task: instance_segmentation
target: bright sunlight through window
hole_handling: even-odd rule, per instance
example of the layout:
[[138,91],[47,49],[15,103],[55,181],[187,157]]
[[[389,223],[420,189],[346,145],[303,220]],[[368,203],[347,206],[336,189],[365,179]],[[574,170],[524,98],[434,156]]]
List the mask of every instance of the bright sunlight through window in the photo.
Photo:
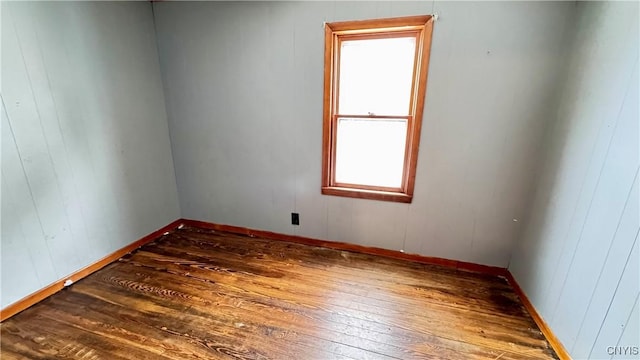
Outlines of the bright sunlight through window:
[[336,23],[327,24],[325,31],[325,94],[323,154],[323,194],[405,202],[410,202],[412,198],[419,134],[425,90],[432,20],[430,16],[413,17]]

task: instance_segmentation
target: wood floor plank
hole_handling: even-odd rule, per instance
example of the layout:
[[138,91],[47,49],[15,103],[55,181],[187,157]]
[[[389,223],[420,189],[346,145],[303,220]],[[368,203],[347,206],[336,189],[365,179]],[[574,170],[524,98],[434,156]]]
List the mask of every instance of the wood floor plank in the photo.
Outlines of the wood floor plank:
[[[373,285],[378,285],[370,281],[383,281],[389,283],[402,284],[407,273],[403,272],[400,277],[395,275],[399,267],[394,263],[395,267],[384,268],[384,261],[398,262],[398,260],[391,259],[375,260],[377,265],[374,269],[357,267],[371,262],[370,255],[356,254],[344,255],[346,253],[327,249],[312,248],[313,254],[309,257],[304,253],[297,254],[296,247],[305,247],[302,245],[289,243],[284,251],[275,247],[288,243],[278,242],[271,242],[269,251],[284,253],[294,253],[298,260],[305,259],[298,264],[305,266],[314,266],[313,261],[320,261],[321,269],[327,269],[330,265],[332,272],[344,273],[349,278],[359,275],[365,275],[358,279]],[[478,278],[474,278],[470,281],[465,277],[460,277],[457,272],[449,270],[433,272],[434,266],[411,263],[423,267],[416,273],[420,276],[407,285],[429,291],[436,290],[444,292],[452,298],[458,293],[462,298],[480,299],[477,295],[491,295],[490,304],[501,304],[495,296],[502,296],[506,290],[511,297],[508,301],[512,303],[519,301],[505,280],[496,282],[495,277],[489,277],[491,282],[477,284]],[[328,250],[342,255],[338,260],[342,260],[329,265],[319,256],[318,252],[325,254]],[[340,266],[345,257],[360,257],[365,256],[367,261],[357,261],[349,262],[347,266]],[[504,310],[518,311],[517,315],[526,314],[525,308],[506,304]],[[219,242],[214,246],[221,246],[225,255],[234,253],[230,248],[223,246]],[[253,249],[254,256],[265,260],[265,251],[257,252]],[[248,259],[253,258],[251,253],[242,253]],[[255,240],[251,239],[253,248],[259,247],[260,243],[253,244]],[[479,309],[485,308],[487,304],[480,304]],[[478,276],[481,274],[473,274],[467,273],[471,276]],[[486,280],[486,275],[481,276]],[[400,267],[403,271],[408,270]],[[437,301],[447,300],[444,298]]]
[[[356,282],[344,282],[341,277],[332,278],[328,282],[326,277],[316,275],[312,272],[300,270],[306,264],[291,264],[277,273],[281,277],[288,273],[288,279],[297,280],[304,278],[306,282],[324,281],[324,286],[339,285],[348,285],[344,290],[357,294],[367,293],[368,300],[374,299],[370,295],[379,296],[375,299],[392,303],[394,307],[400,302],[417,302],[427,301],[436,305],[457,307],[464,310],[470,309],[490,315],[489,320],[493,320],[497,323],[516,321],[521,324],[529,322],[521,317],[525,309],[519,307],[518,299],[507,286],[504,290],[492,289],[482,292],[472,293],[465,289],[461,291],[449,288],[444,288],[438,284],[430,284],[425,281],[417,281],[412,284],[403,284],[387,280],[383,283],[367,276]],[[156,247],[151,247],[146,250],[160,254],[175,254],[179,253],[191,260],[196,260],[222,263],[228,267],[228,263],[233,263],[232,267],[237,270],[240,264],[250,261],[252,257],[247,255],[238,255],[234,258],[227,253],[222,254],[203,247],[194,248],[193,246],[182,244],[175,244],[169,245],[163,244]],[[265,259],[265,256],[260,256],[260,262],[253,263],[254,275],[270,277],[262,273],[262,269],[270,269],[274,267],[274,261]],[[382,286],[386,291],[371,295],[370,289],[380,289]],[[516,316],[511,316],[501,309],[507,310],[516,311]],[[499,309],[494,309],[495,305],[500,305]],[[452,282],[449,278],[444,282]],[[164,253],[161,249],[168,249]],[[379,298],[381,294],[385,298]]]
[[503,278],[432,265],[226,233],[190,227],[185,227],[166,235],[0,324],[0,355],[4,359],[261,359],[556,359],[556,355],[507,282]]
[[[461,295],[451,290],[443,290],[436,287],[418,285],[404,286],[397,284],[385,284],[385,289],[376,293],[371,293],[370,288],[379,289],[381,284],[369,283],[364,287],[357,283],[351,282],[347,283],[342,281],[340,277],[333,278],[328,281],[322,282],[327,277],[319,277],[310,272],[299,272],[294,265],[283,268],[279,276],[289,275],[286,282],[280,282],[286,286],[302,279],[307,283],[319,283],[324,287],[328,289],[337,285],[346,285],[338,289],[341,298],[345,298],[345,294],[353,294],[357,296],[366,296],[366,303],[384,308],[389,306],[393,309],[402,304],[412,305],[408,310],[417,309],[426,301],[436,307],[449,306],[454,307],[453,312],[460,310],[467,312],[471,309],[481,316],[486,314],[484,322],[494,322],[497,326],[506,325],[510,326],[528,324],[530,319],[521,317],[522,311],[517,311],[514,317],[501,311],[504,307],[509,306],[519,308],[521,307],[513,292],[506,293],[502,291],[490,290],[495,294],[485,295],[486,299],[473,298],[467,294]],[[206,249],[189,248],[183,245],[175,245],[180,247],[172,246],[162,246],[146,249],[157,254],[168,254],[179,252],[181,257],[197,263],[209,263],[228,268],[239,269],[239,263],[242,259],[231,260],[226,254],[220,255]],[[251,265],[257,270],[256,266],[263,266],[267,269],[274,267],[273,263]],[[251,274],[260,277],[266,276],[258,270]],[[540,339],[544,339],[539,331],[527,335],[536,335]],[[168,248],[169,252],[159,250]],[[500,307],[495,307],[496,303]]]
[[[368,344],[367,350],[382,356],[375,356],[371,354],[366,357],[387,358],[416,358],[399,348],[384,343],[376,344],[361,338],[337,333],[331,329],[326,332],[320,332],[315,328],[309,328],[309,319],[302,323],[297,323],[289,321],[282,321],[281,316],[273,317],[260,311],[251,311],[249,307],[245,306],[246,301],[240,298],[236,306],[242,309],[232,321],[241,321],[245,323],[258,319],[265,322],[272,329],[290,329],[301,336],[312,337],[321,342],[322,347],[332,346],[362,349],[363,343]],[[178,293],[184,297],[188,297],[191,305],[189,310],[196,310],[202,313],[217,305],[218,296],[212,299],[208,299],[206,293],[200,293],[200,295],[183,288],[181,291],[169,290],[170,293]],[[105,287],[114,286],[128,286],[140,289],[139,282],[128,278],[129,273],[122,273],[104,280],[100,285]],[[145,291],[152,290],[145,293],[151,297],[157,298],[162,296],[159,287],[147,286]],[[349,351],[340,350],[340,353],[352,357],[360,358],[361,350],[354,354]],[[275,311],[279,308],[278,304],[272,306],[271,310]]]
[[[474,349],[471,344],[454,341],[405,329],[401,326],[395,326],[389,327],[390,321],[385,318],[378,320],[374,318],[364,318],[353,317],[354,313],[351,309],[341,309],[332,302],[337,311],[328,310],[313,306],[308,306],[304,309],[298,308],[293,308],[286,303],[273,303],[274,298],[267,296],[256,296],[245,289],[237,290],[229,287],[218,290],[210,302],[202,298],[195,299],[196,294],[202,294],[206,299],[205,288],[196,290],[193,300],[198,303],[209,305],[215,301],[217,305],[228,303],[228,307],[233,308],[240,307],[244,313],[253,312],[259,313],[263,310],[278,313],[277,318],[292,326],[300,324],[303,328],[308,325],[309,319],[313,319],[314,327],[322,331],[326,334],[337,332],[338,336],[334,340],[339,342],[344,340],[346,336],[358,335],[357,337],[374,341],[384,340],[414,348],[416,358],[424,358],[428,355],[438,358],[456,358],[467,359],[471,358],[494,359],[497,351],[488,351],[481,347]],[[144,276],[148,270],[140,269],[136,275]],[[133,271],[118,274],[123,277],[132,276]],[[173,290],[178,289],[179,285],[173,284],[168,286]],[[401,358],[409,358],[409,354],[404,353]],[[434,353],[432,346],[436,347],[438,351]],[[520,355],[513,358],[522,359]],[[505,355],[501,358],[511,358]],[[180,289],[181,292],[190,290]]]
[[[284,338],[288,341],[293,340],[293,345],[280,348],[286,350],[290,356],[299,345],[305,347],[301,351],[317,355],[317,358],[382,358],[378,356],[346,347],[341,344],[297,333],[289,327],[278,327],[268,322],[269,316],[262,316],[261,322],[254,322],[250,316],[255,315],[246,313],[243,309],[235,305],[231,307],[237,311],[227,308],[224,312],[218,311],[213,311],[215,304],[196,298],[192,298],[193,302],[187,307],[163,299],[159,292],[148,293],[138,299],[129,297],[126,287],[133,283],[129,281],[119,281],[115,282],[100,282],[87,284],[83,289],[79,287],[73,291],[83,292],[104,300],[108,298],[108,301],[123,307],[128,306],[138,309],[142,308],[149,309],[143,314],[161,316],[167,323],[175,325],[183,321],[196,329],[206,329],[213,334],[222,334],[228,337],[228,341],[238,341],[244,342],[249,336],[254,344],[271,344],[275,339]],[[181,313],[182,320],[176,321],[172,314]]]
[[[377,314],[392,315],[393,317],[400,318],[410,316],[416,316],[423,317],[422,310],[420,310],[420,301],[408,300],[404,302],[402,298],[396,296],[395,301],[379,301],[372,297],[366,297],[363,295],[351,295],[353,287],[345,287],[332,288],[330,284],[325,284],[315,283],[307,276],[307,283],[290,286],[280,286],[278,290],[290,294],[298,292],[308,299],[318,296],[313,294],[313,288],[309,290],[309,285],[324,285],[325,288],[331,289],[331,293],[322,294],[322,300],[330,300],[333,306],[339,306],[339,304],[352,310],[359,310],[371,312]],[[441,312],[440,317],[445,320],[449,316],[463,316],[469,312],[459,308],[451,308],[435,303],[430,308],[431,312]],[[495,320],[485,313],[475,314],[482,318],[484,323],[493,323],[497,327],[511,326],[507,318]],[[249,277],[252,284],[259,287],[266,286],[257,276]],[[527,337],[532,336],[542,339],[541,334],[529,331],[525,328]],[[173,265],[176,265],[177,258],[164,257],[162,260],[166,260],[171,261]],[[236,275],[238,278],[247,277],[247,275],[240,273]],[[203,262],[191,262],[190,268]],[[516,332],[521,329],[515,328]],[[289,284],[290,280],[284,283]]]
[[[238,291],[247,299],[257,297],[282,299],[292,304],[305,303],[309,307],[316,310],[328,312],[334,315],[356,317],[362,320],[392,325],[396,328],[418,332],[420,328],[431,327],[434,334],[443,338],[451,338],[462,334],[467,342],[495,348],[499,351],[529,353],[531,349],[526,345],[521,345],[522,341],[535,341],[534,337],[516,337],[510,329],[504,329],[496,335],[491,327],[478,327],[478,322],[469,324],[460,321],[462,317],[449,314],[445,312],[434,315],[432,309],[425,311],[419,316],[412,316],[387,308],[372,307],[364,302],[359,305],[366,310],[359,310],[341,302],[340,298],[327,297],[326,293],[319,297],[304,291],[305,285],[298,283],[298,289],[284,289],[266,286],[253,279],[239,283],[238,281],[246,280],[247,275],[236,271],[233,282],[237,285],[220,284],[225,287],[222,292],[229,292]],[[186,269],[179,268],[186,263],[180,258],[169,258],[163,255],[161,262],[156,265],[171,268],[176,274],[182,270],[188,272],[192,275],[216,283],[221,283],[221,277],[220,271],[211,271],[202,267],[204,263],[186,260],[191,266]],[[485,339],[493,333],[496,336],[504,336],[504,341],[495,344]],[[229,269],[220,267],[218,263],[215,268],[224,273]],[[331,308],[326,308],[324,302],[331,301]],[[415,326],[423,323],[423,327]],[[540,346],[545,343],[539,342]]]

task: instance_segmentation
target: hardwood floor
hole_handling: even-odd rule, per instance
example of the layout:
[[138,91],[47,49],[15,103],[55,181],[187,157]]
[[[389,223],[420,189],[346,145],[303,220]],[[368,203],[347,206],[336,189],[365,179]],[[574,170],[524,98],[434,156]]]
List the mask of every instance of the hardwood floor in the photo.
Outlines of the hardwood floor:
[[0,324],[1,359],[217,359],[524,359],[553,359],[557,357],[506,281],[492,276],[374,256],[185,227],[161,238]]

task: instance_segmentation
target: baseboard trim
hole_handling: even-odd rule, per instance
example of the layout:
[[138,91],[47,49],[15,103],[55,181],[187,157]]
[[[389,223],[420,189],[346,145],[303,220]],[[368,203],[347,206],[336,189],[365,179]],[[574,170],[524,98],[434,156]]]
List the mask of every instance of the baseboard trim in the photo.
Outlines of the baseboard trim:
[[182,223],[188,226],[227,232],[244,235],[252,237],[259,237],[274,240],[298,243],[312,246],[329,248],[339,250],[357,252],[371,255],[375,255],[427,264],[438,265],[468,271],[499,276],[506,276],[507,269],[498,267],[442,258],[424,256],[416,254],[410,254],[398,251],[340,242],[330,241],[273,232],[229,225],[220,224],[188,219],[182,219]]
[[83,278],[97,271],[127,254],[148,243],[156,239],[165,233],[176,229],[182,222],[182,220],[177,220],[169,224],[116,251],[93,263],[21,299],[9,305],[0,311],[0,322],[5,320],[39,302],[63,289],[65,281],[70,280],[74,283]]
[[5,320],[26,309],[63,289],[65,281],[70,280],[74,283],[95,272],[142,246],[153,241],[165,233],[172,231],[182,225],[227,232],[249,236],[296,243],[314,246],[381,256],[427,264],[439,265],[461,270],[503,277],[507,280],[521,300],[524,306],[549,342],[551,346],[561,360],[571,360],[570,355],[535,308],[509,270],[504,268],[442,258],[403,253],[403,252],[373,247],[317,239],[229,225],[220,224],[188,219],[179,219],[167,225],[81,269],[9,305],[0,311],[0,322]]
[[562,344],[539,314],[508,269],[498,267],[442,258],[425,256],[414,254],[409,254],[398,251],[352,244],[310,238],[242,227],[188,219],[182,219],[182,223],[187,226],[227,232],[249,236],[296,243],[314,246],[381,256],[427,264],[439,265],[462,270],[502,277],[506,279],[521,300],[525,308],[550,344],[553,349],[561,360],[571,360],[570,356]]
[[551,346],[558,356],[560,360],[571,360],[572,358],[560,341],[555,335],[551,329],[533,305],[510,271],[507,270],[506,275],[507,280],[519,297],[525,308],[531,316]]

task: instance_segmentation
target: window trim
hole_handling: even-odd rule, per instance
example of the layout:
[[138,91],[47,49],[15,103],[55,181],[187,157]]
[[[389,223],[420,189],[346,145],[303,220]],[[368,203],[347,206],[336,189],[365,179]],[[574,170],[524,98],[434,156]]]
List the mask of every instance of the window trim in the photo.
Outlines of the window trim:
[[[412,203],[419,145],[426,89],[433,24],[433,19],[431,15],[416,16],[328,23],[325,24],[323,123],[322,176],[321,194],[348,197],[407,203]],[[339,68],[339,53],[335,54],[341,41],[360,37],[375,38],[394,36],[408,33],[416,33],[416,51],[409,114],[405,116],[350,115],[337,113]],[[335,153],[337,121],[338,115],[342,117],[385,118],[406,118],[408,128],[401,188],[391,188],[350,184],[343,184],[335,182]]]

